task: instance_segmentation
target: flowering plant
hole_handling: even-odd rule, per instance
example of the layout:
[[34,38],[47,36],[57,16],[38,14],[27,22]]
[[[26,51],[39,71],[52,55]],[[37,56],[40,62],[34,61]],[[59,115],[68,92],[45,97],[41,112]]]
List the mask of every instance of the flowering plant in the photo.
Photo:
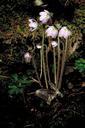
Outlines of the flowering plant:
[[[30,60],[32,59],[33,60],[33,64],[35,69],[37,80],[36,80],[39,85],[40,85],[41,89],[38,90],[34,93],[41,98],[43,98],[49,105],[51,102],[57,95],[62,96],[63,96],[61,92],[60,93],[62,83],[62,79],[65,65],[67,59],[68,43],[68,39],[71,35],[72,33],[67,27],[67,26],[60,27],[58,28],[51,22],[50,26],[48,21],[52,18],[51,17],[50,12],[46,10],[45,10],[41,12],[39,14],[39,20],[37,21],[34,19],[29,19],[29,23],[30,31],[34,32],[34,31],[38,30],[41,25],[42,31],[42,39],[41,43],[36,44],[36,46],[34,42],[33,43],[34,49],[33,51],[34,53],[37,48],[39,51],[40,59],[39,61],[40,65],[40,69],[38,72],[37,68],[38,70],[36,63],[34,54],[30,56],[30,53],[28,56],[28,53],[24,55],[26,61],[30,59]],[[49,63],[49,55],[51,51],[52,55],[51,58],[54,60],[50,63],[52,64]],[[52,74],[52,70],[50,65],[52,65],[53,65],[53,76]],[[44,82],[41,80],[44,79]],[[46,41],[47,40],[49,41]]]

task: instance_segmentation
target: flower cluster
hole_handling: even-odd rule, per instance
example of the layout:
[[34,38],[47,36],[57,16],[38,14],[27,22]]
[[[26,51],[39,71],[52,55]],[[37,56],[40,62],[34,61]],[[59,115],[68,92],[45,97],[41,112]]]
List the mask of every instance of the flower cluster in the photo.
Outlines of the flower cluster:
[[[64,26],[59,30],[59,34],[58,31],[53,25],[51,26],[49,26],[46,31],[46,34],[48,38],[49,36],[53,38],[56,38],[57,35],[59,35],[59,37],[62,37],[66,39],[71,35],[71,31],[66,28],[68,27]],[[49,11],[45,10],[39,13],[39,21],[43,24],[47,24],[48,22],[51,18],[51,13]],[[40,24],[34,19],[29,19],[29,23],[30,31],[32,31],[32,32],[36,30],[38,28],[38,24]]]
[[[46,24],[51,18],[51,16],[50,12],[49,12],[46,10],[45,10],[39,13],[40,18],[39,16],[39,20],[42,24]],[[29,19],[29,23],[30,31],[32,32],[38,28],[38,22],[34,19]]]
[[[48,27],[45,31],[46,36],[51,38],[52,39],[53,39],[51,42],[51,44],[53,48],[57,46],[58,44],[54,39],[56,39],[57,35],[59,38],[63,38],[66,39],[72,34],[70,30],[65,26],[61,27],[61,28],[59,31],[54,25],[50,25],[49,27],[48,22],[51,18],[51,13],[49,11],[45,10],[43,12],[42,10],[39,14],[39,20],[42,26],[43,24],[46,25],[44,24],[48,25]],[[39,24],[36,20],[31,18],[30,20],[29,18],[29,23],[30,31],[32,32],[38,29]],[[35,46],[39,49],[41,49],[41,45],[40,46],[39,44]]]

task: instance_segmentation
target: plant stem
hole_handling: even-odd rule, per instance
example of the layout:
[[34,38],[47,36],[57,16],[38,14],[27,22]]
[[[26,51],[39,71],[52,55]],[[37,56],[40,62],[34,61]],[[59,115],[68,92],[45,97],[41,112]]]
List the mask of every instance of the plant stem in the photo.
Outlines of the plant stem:
[[[41,48],[40,53],[40,70],[41,68],[40,73],[40,79],[42,77],[42,73],[43,63],[43,53],[42,55],[43,51],[43,48]],[[42,47],[43,47],[43,46],[42,45]]]
[[38,73],[36,65],[34,58],[34,57],[33,55],[32,59],[35,71],[37,78],[39,82],[39,85],[42,87],[40,79]]
[[62,80],[64,70],[66,59],[67,46],[67,39],[66,39],[64,52],[62,58],[61,69],[59,82],[58,87],[59,90],[61,88]]
[[57,72],[56,85],[56,90],[58,87],[59,78],[60,66],[60,44],[59,35],[58,38],[58,59],[57,64],[58,62],[57,67]]
[[[35,71],[38,81],[38,82],[42,89],[42,86],[40,78],[38,73],[36,64],[34,55],[33,53],[32,60]],[[33,44],[34,48],[32,52],[35,53],[35,45],[33,40]]]
[[49,50],[46,45],[46,61],[47,71],[48,77],[48,81],[51,82],[50,75],[49,67],[48,62],[48,50]]
[[45,81],[46,87],[48,90],[48,85],[46,72],[45,60],[44,51],[44,29],[43,31],[42,44],[42,54],[43,66],[44,77]]
[[40,52],[40,69],[41,67],[40,74],[40,79],[42,77],[43,67],[43,61],[44,49],[44,30],[43,28],[43,33],[42,42],[42,46]]
[[56,55],[55,48],[53,48],[53,53],[54,65],[54,76],[55,86],[57,82],[56,75]]

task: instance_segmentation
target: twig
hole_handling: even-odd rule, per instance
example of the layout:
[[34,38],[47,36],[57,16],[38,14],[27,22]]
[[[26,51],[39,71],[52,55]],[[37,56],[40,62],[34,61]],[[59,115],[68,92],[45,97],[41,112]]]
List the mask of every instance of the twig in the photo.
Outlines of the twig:
[[34,78],[32,78],[33,82],[35,82],[39,84],[39,81]]
[[32,124],[27,124],[29,125],[25,125],[24,128],[35,126]]
[[2,75],[0,75],[0,78],[8,78],[6,79],[10,78],[10,77]]

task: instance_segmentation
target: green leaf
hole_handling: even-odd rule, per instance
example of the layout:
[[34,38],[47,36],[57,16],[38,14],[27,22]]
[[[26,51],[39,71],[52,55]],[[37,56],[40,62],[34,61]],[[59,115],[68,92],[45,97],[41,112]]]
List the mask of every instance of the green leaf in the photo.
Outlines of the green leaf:
[[18,75],[17,74],[13,74],[12,76],[12,80],[17,81],[18,81]]

